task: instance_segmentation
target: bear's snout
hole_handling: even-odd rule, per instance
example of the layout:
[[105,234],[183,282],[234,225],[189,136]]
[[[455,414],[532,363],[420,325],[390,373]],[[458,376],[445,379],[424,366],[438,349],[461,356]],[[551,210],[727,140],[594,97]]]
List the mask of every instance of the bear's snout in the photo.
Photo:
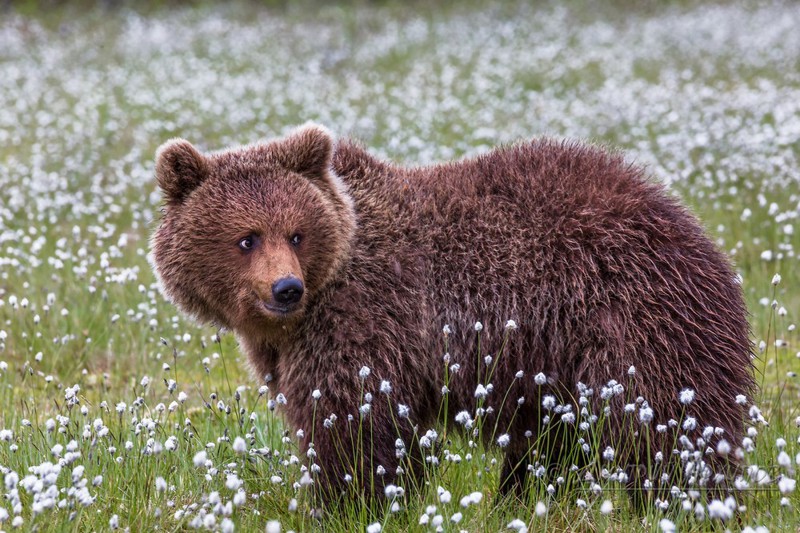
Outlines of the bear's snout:
[[304,285],[301,280],[294,276],[291,276],[277,280],[272,287],[272,293],[274,301],[279,304],[288,306],[299,302],[303,296],[304,290]]

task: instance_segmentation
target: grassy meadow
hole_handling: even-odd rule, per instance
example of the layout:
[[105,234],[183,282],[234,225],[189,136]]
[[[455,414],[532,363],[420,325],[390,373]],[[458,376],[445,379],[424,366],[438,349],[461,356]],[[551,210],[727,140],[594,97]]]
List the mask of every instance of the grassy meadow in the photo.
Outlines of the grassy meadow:
[[[575,0],[563,3],[468,2],[435,9],[419,3],[291,4],[263,7],[254,3],[140,8],[71,6],[46,9],[29,2],[0,7],[0,480],[0,531],[210,530],[215,531],[619,531],[637,528],[655,531],[796,530],[800,521],[800,495],[794,484],[800,464],[800,336],[796,328],[800,309],[800,4],[789,2],[594,3]],[[677,488],[642,514],[633,509],[607,450],[589,450],[604,467],[599,477],[571,468],[565,474],[531,471],[531,491],[522,502],[498,499],[500,447],[486,446],[453,432],[439,438],[439,452],[427,468],[423,490],[404,487],[370,508],[356,499],[320,516],[311,498],[306,463],[294,431],[281,422],[282,391],[267,390],[251,376],[231,334],[191,323],[161,296],[147,260],[149,238],[158,217],[160,198],[153,179],[153,152],[165,140],[180,135],[207,151],[278,135],[309,119],[324,124],[338,135],[359,137],[376,154],[413,165],[479,154],[494,145],[539,135],[585,139],[624,150],[689,204],[735,264],[750,311],[759,384],[745,442],[737,443],[745,466],[727,499],[706,498],[700,491]],[[305,396],[284,398],[313,406],[311,387]]]

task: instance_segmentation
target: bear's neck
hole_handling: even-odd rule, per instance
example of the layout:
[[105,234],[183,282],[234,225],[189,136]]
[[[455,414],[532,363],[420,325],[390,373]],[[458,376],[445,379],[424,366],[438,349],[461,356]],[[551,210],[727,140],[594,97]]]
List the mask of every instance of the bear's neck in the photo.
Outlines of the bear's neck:
[[257,379],[259,385],[274,385],[278,380],[279,376],[278,363],[280,359],[280,354],[288,348],[288,335],[263,336],[265,335],[254,336],[243,332],[237,332],[237,336],[241,349],[245,353]]

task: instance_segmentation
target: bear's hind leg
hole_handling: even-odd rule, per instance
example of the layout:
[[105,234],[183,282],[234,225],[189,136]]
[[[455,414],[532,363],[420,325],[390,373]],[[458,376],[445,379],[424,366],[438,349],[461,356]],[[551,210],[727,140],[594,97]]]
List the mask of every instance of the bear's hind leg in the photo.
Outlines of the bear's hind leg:
[[526,485],[526,476],[528,469],[529,461],[529,457],[528,453],[518,453],[510,451],[505,454],[500,481],[499,492],[498,497],[505,498],[511,495],[520,500],[524,498]]

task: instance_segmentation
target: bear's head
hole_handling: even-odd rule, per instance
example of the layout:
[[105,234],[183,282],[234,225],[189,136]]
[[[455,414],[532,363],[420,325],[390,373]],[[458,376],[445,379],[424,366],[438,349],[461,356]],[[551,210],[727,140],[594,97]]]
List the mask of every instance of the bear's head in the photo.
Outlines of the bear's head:
[[254,335],[267,335],[274,330],[284,330],[301,318],[307,305],[340,271],[347,260],[355,228],[355,217],[352,201],[340,179],[329,170],[334,143],[328,131],[321,126],[307,125],[280,139],[204,155],[183,139],[166,142],[157,152],[155,174],[165,200],[162,219],[151,241],[153,265],[165,295],[184,311],[202,321]]

